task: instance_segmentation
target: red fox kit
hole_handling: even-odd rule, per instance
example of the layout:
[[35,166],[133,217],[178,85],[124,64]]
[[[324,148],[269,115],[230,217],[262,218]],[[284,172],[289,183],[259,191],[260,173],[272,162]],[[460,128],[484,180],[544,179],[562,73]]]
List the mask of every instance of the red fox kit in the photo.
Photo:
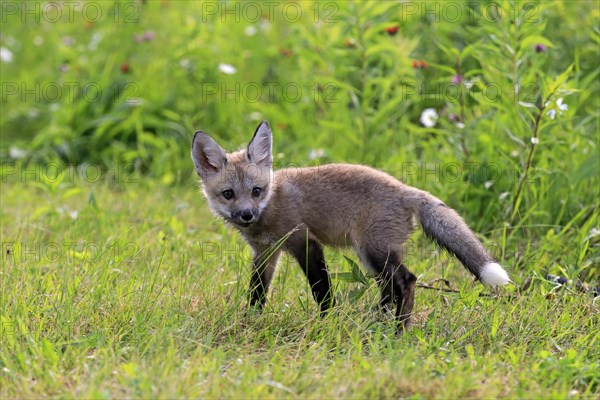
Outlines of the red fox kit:
[[511,281],[506,272],[490,255],[459,215],[431,194],[406,185],[381,171],[361,165],[331,164],[316,167],[272,170],[272,135],[269,125],[263,120],[246,149],[227,154],[206,132],[198,131],[193,138],[191,154],[197,171],[202,180],[203,191],[212,210],[239,231],[252,248],[254,256],[249,295],[250,305],[261,307],[264,303],[281,251],[288,251],[297,260],[308,279],[314,296],[324,314],[334,303],[330,280],[323,254],[322,245],[354,247],[364,267],[375,275],[381,289],[381,307],[395,302],[399,332],[408,325],[413,306],[416,277],[402,263],[402,245],[413,229],[413,217],[417,218],[427,235],[456,256],[469,271],[485,284],[492,286],[504,285]]

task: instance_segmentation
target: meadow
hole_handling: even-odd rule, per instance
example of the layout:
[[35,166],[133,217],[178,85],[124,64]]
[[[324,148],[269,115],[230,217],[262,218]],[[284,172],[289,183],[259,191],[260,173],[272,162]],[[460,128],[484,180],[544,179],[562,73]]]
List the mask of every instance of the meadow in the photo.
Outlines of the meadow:
[[[596,398],[600,397],[600,225],[599,80],[600,10],[595,2],[457,2],[310,1],[186,2],[166,1],[1,2],[0,73],[3,100],[0,109],[1,206],[0,397],[7,398]],[[291,258],[282,258],[264,311],[248,310],[246,297],[252,255],[241,237],[210,213],[188,152],[194,130],[208,131],[229,151],[246,144],[263,118],[272,125],[276,168],[346,162],[373,165],[409,184],[430,191],[459,212],[509,273],[514,284],[494,291],[474,281],[460,263],[417,230],[407,245],[404,262],[418,277],[418,287],[413,327],[398,337],[392,316],[376,310],[379,295],[375,282],[360,269],[355,253],[329,247],[326,251],[338,305],[322,319],[303,273]]]

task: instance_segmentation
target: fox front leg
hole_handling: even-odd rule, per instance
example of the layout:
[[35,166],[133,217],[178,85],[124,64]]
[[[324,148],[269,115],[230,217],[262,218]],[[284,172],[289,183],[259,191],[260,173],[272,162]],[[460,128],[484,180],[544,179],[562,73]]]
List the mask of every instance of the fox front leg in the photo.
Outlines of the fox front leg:
[[255,307],[262,308],[266,300],[266,297],[276,268],[280,253],[279,250],[274,251],[267,249],[260,252],[255,250],[255,255],[253,261],[252,273],[251,275],[249,293],[249,303],[251,307]]
[[314,297],[320,307],[322,317],[329,308],[335,305],[335,300],[331,288],[331,283],[330,278],[325,261],[322,246],[315,240],[312,239],[299,241],[290,248],[291,253],[298,262],[301,268],[306,275],[308,280]]

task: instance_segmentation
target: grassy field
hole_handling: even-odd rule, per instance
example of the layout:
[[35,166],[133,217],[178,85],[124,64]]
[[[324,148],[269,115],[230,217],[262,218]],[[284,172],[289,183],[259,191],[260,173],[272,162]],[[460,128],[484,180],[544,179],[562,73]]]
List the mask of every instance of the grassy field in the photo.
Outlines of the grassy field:
[[[600,296],[600,205],[598,7],[594,2],[495,3],[479,2],[322,2],[241,3],[151,1],[78,3],[70,16],[64,2],[2,2],[1,61],[2,97],[0,112],[1,202],[0,397],[9,398],[596,398],[600,397]],[[374,282],[355,269],[356,255],[345,250],[326,249],[338,305],[321,319],[304,275],[290,257],[282,259],[264,312],[248,311],[246,297],[252,255],[242,239],[209,212],[188,154],[193,130],[206,129],[231,150],[246,143],[263,117],[273,125],[276,166],[302,166],[331,162],[360,162],[376,166],[410,184],[432,192],[461,213],[510,274],[515,284],[495,292],[476,283],[460,264],[417,230],[406,249],[405,262],[423,284],[452,290],[417,289],[413,328],[397,337],[391,316],[375,310],[379,294]]]

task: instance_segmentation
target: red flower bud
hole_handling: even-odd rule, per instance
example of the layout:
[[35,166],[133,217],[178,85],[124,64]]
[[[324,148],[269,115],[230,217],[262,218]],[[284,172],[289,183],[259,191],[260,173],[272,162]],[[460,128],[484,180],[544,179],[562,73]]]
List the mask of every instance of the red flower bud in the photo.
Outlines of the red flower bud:
[[130,72],[130,65],[127,63],[122,63],[120,67],[120,71],[124,74],[126,74]]
[[395,25],[385,28],[386,33],[391,36],[392,36],[396,35],[399,29],[398,25]]

